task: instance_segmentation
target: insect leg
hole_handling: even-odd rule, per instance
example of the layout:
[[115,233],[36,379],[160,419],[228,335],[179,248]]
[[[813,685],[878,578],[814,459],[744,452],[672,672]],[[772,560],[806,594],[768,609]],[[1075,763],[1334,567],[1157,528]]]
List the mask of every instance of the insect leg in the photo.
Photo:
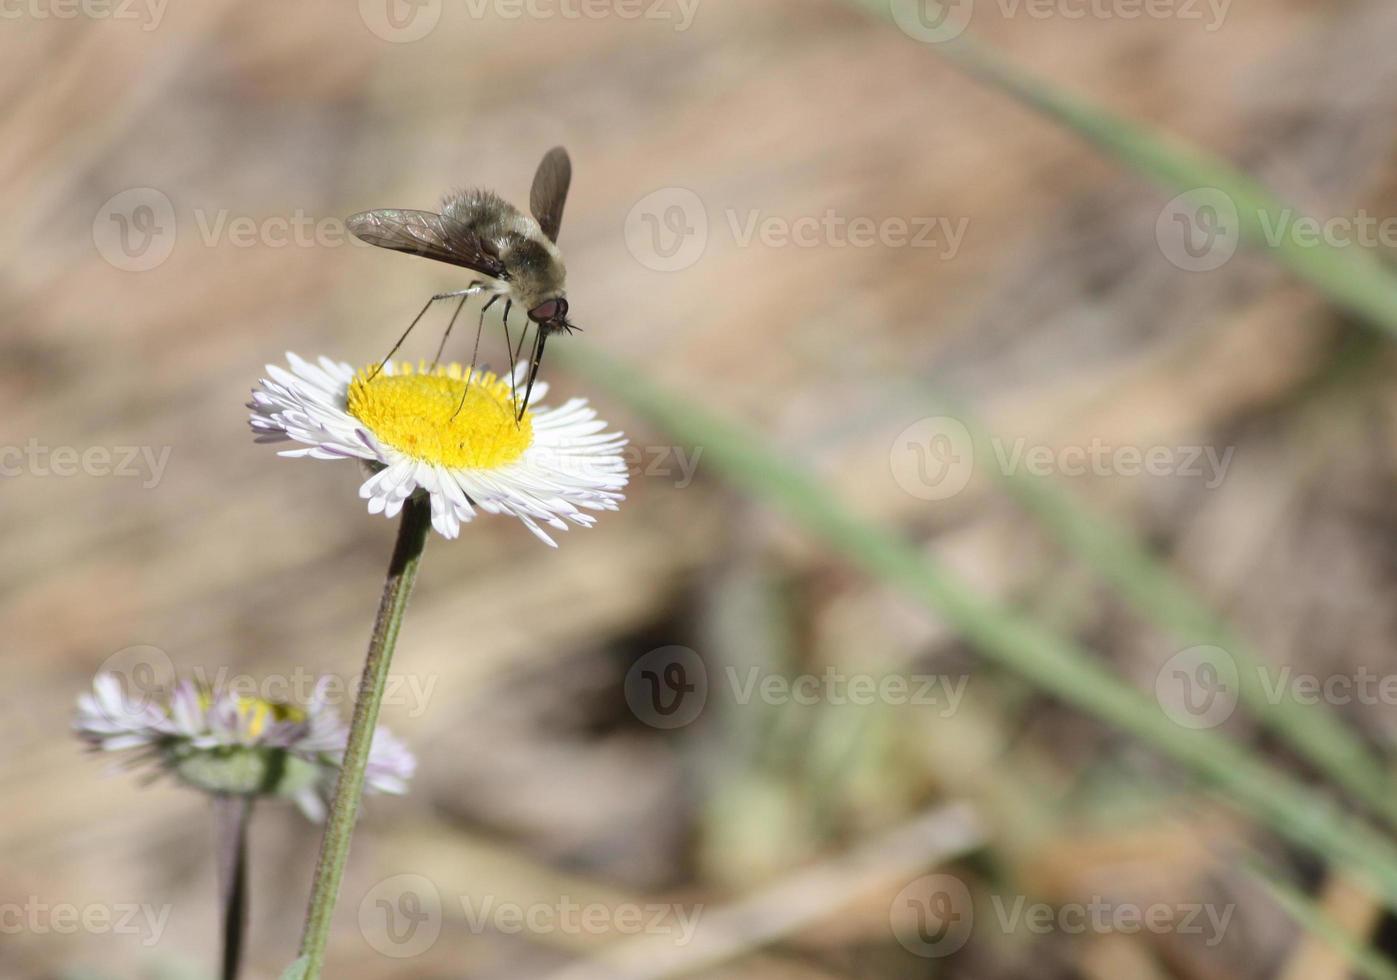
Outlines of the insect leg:
[[408,336],[434,302],[443,299],[468,295],[476,288],[473,286],[465,290],[438,294],[431,297],[413,320],[388,353],[379,363],[371,373],[368,380],[372,380],[378,374],[406,340]]
[[526,323],[520,337],[519,344],[512,350],[510,362],[512,370],[517,363],[521,355],[527,336],[528,328],[528,324]]
[[[483,331],[483,323],[486,314],[499,298],[499,293],[489,299],[483,306],[480,313],[476,338],[474,344],[470,368],[467,375],[466,388],[468,390],[477,362],[479,348]],[[463,405],[465,395],[463,391]]]
[[477,280],[470,283],[466,290],[462,290],[459,294],[448,294],[461,296],[461,300],[451,318],[444,334],[432,363],[434,369],[439,362],[447,340],[469,296],[481,290],[485,285],[483,281]]
[[489,309],[498,301],[500,293],[491,297],[483,306],[480,313],[476,338],[471,361],[461,399],[451,418],[452,421],[457,416],[464,406],[476,366],[485,316]]
[[432,367],[434,371],[438,364],[446,344],[454,325],[469,297],[468,295],[463,295],[460,299],[459,303],[452,315],[433,360]]
[[[510,337],[508,318],[512,308],[512,298],[506,300],[503,320],[506,340],[506,353],[511,355],[511,360],[509,364],[509,369],[511,384],[511,398],[512,406],[517,410],[516,375],[513,354],[514,346]],[[527,321],[523,330],[527,333]],[[521,334],[520,346],[522,347],[523,338]]]

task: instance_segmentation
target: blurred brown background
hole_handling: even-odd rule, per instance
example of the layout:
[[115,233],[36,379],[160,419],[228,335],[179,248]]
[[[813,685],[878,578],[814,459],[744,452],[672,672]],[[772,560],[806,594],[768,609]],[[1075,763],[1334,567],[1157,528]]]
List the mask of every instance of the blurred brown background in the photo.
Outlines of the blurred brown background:
[[[612,351],[663,384],[756,428],[822,473],[850,505],[916,537],[982,590],[1080,637],[1146,688],[1183,643],[1144,624],[987,482],[929,501],[898,436],[930,415],[923,391],[954,392],[1011,445],[1209,447],[1232,455],[1224,476],[1056,474],[1074,496],[1138,531],[1276,664],[1320,674],[1393,671],[1394,394],[1389,354],[1263,260],[1242,252],[1208,274],[1181,269],[1157,228],[1167,198],[1028,111],[966,79],[895,28],[832,0],[513,4],[505,0],[97,3],[24,0],[0,20],[3,445],[113,450],[108,470],[60,478],[28,448],[4,480],[0,810],[0,977],[169,979],[213,976],[214,876],[207,803],[188,790],[110,775],[68,735],[73,699],[102,665],[290,678],[358,674],[393,530],[364,511],[352,467],[280,459],[246,432],[246,392],[285,349],[366,363],[382,355],[428,293],[465,284],[451,268],[347,243],[339,220],[364,207],[432,207],[448,187],[481,183],[522,204],[542,151],[566,143],[577,171],[562,236],[580,335],[560,342]],[[985,665],[935,618],[871,582],[705,471],[701,446],[677,446],[555,360],[544,368],[557,396],[585,394],[636,440],[637,469],[626,506],[547,551],[513,521],[479,520],[455,543],[433,540],[397,657],[402,696],[383,715],[421,759],[410,797],[370,799],[342,898],[330,974],[338,978],[548,977],[617,942],[637,976],[790,977],[1342,978],[1343,974],[1219,855],[1245,833],[1153,756]],[[1031,8],[979,0],[972,30],[1019,64],[1134,117],[1210,145],[1314,213],[1391,213],[1396,11],[1381,0],[1174,5],[1172,16],[1122,16],[1129,3]],[[252,977],[273,977],[293,957],[319,834],[289,807],[262,806],[254,830]],[[895,663],[965,687],[956,707],[737,702],[730,676],[879,672]],[[1008,930],[987,910],[1028,902],[1085,903],[1099,898],[1233,910],[1223,931]],[[705,662],[712,690],[692,724],[659,729],[626,702],[639,659],[677,644]],[[980,919],[963,950],[931,957],[906,942],[908,897],[947,872],[976,892]],[[841,220],[935,222],[934,245],[843,246],[824,224],[805,245],[745,233],[830,214]],[[161,931],[64,930],[40,907],[166,908]],[[568,928],[544,917],[567,904],[669,915],[658,929]],[[1299,864],[1341,920],[1378,930],[1372,903]],[[1392,706],[1351,704],[1339,710],[1375,741],[1391,738]],[[432,936],[391,931],[382,909],[423,913]],[[409,348],[429,357],[447,313],[439,309]],[[677,935],[678,909],[698,915],[695,937]],[[518,930],[498,910],[544,910]],[[146,451],[122,473],[124,446]]]

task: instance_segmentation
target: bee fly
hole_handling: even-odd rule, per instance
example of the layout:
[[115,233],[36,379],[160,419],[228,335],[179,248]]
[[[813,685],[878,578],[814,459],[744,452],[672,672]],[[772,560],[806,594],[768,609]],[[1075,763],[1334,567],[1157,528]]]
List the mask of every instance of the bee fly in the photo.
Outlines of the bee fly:
[[530,196],[531,218],[489,190],[471,190],[446,195],[440,213],[413,210],[383,209],[358,213],[349,218],[346,225],[357,238],[377,246],[423,256],[473,271],[488,278],[471,282],[466,289],[432,296],[376,370],[389,360],[435,301],[460,297],[437,352],[438,360],[459,314],[471,294],[490,293],[490,298],[482,308],[466,389],[474,373],[485,313],[503,296],[506,344],[511,350],[511,368],[523,349],[529,326],[525,323],[516,349],[510,341],[509,316],[514,305],[520,305],[536,328],[523,402],[516,405],[516,422],[523,420],[548,338],[554,333],[579,329],[567,319],[569,309],[565,290],[566,270],[556,241],[571,180],[571,162],[565,149],[557,146],[545,155],[535,175]]

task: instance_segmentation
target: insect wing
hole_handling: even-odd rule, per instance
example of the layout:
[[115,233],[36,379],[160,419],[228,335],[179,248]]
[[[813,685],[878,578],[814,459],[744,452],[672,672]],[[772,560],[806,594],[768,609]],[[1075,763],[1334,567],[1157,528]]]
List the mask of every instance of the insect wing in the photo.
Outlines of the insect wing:
[[347,219],[346,226],[355,236],[369,244],[411,254],[419,255],[453,265],[468,268],[494,278],[503,278],[505,270],[502,262],[479,238],[458,232],[448,233],[443,217],[436,213],[414,210],[382,209],[358,213]]
[[544,157],[535,175],[530,198],[530,210],[549,240],[556,242],[571,181],[572,171],[569,155],[562,146],[551,149]]

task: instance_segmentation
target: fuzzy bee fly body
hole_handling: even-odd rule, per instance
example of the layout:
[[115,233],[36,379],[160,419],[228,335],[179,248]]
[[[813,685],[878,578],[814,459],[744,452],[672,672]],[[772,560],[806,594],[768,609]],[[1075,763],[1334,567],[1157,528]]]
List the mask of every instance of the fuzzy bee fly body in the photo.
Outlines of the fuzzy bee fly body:
[[[435,300],[457,297],[461,298],[442,341],[443,346],[468,296],[482,292],[492,294],[480,313],[482,327],[485,312],[501,298],[505,299],[504,320],[508,345],[509,315],[515,304],[524,309],[535,330],[525,393],[517,412],[520,419],[526,411],[548,336],[576,328],[568,319],[565,266],[556,242],[571,180],[571,164],[566,150],[558,146],[545,155],[535,175],[530,198],[530,215],[526,215],[490,190],[473,190],[447,195],[440,213],[394,209],[373,210],[353,215],[346,224],[355,236],[373,245],[423,256],[471,270],[486,277],[459,291],[432,296],[384,361],[390,358]],[[512,359],[522,352],[528,328],[526,324]],[[472,356],[471,375],[476,364]]]

